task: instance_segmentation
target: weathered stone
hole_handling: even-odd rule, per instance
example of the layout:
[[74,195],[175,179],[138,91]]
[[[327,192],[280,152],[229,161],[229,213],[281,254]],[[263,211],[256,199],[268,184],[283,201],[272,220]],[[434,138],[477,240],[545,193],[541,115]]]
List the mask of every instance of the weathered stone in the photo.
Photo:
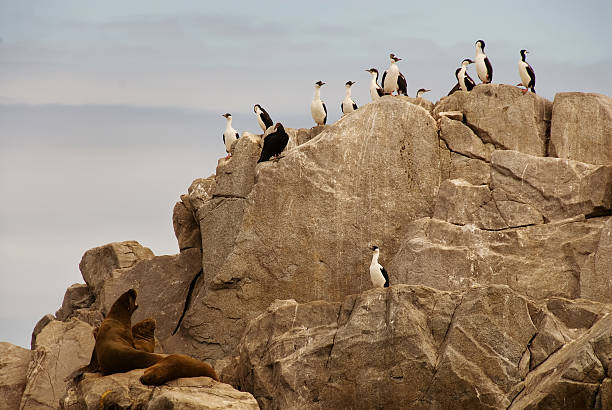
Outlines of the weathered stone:
[[612,377],[612,328],[609,333],[601,335],[593,339],[591,342],[592,343],[594,352],[598,359],[602,364],[606,373],[607,377]]
[[330,125],[324,125],[322,126],[317,126],[310,128],[303,128],[297,129],[285,128],[286,131],[290,138],[290,141],[287,147],[287,150],[292,149],[309,141],[313,139]]
[[536,325],[538,328],[538,332],[530,344],[529,349],[531,353],[530,370],[532,370],[546,360],[552,354],[561,348],[569,339],[569,337],[564,336],[565,330],[561,324],[550,314],[546,314],[541,322]]
[[36,344],[27,374],[27,385],[23,394],[19,410],[36,409],[57,409],[61,398],[64,394],[66,389],[65,378],[74,371],[90,362],[92,350],[95,342],[91,326],[77,319],[73,318],[67,322],[53,321],[43,328],[36,339]]
[[612,299],[612,220],[610,218],[603,228],[597,242],[594,252],[586,257],[585,268],[582,272],[580,278],[581,297],[596,301],[609,303]]
[[[592,409],[591,404],[595,402],[598,389],[598,384],[592,384],[582,383],[566,380],[559,380],[547,391],[543,395],[539,400],[525,407],[516,407],[516,409],[537,410],[560,409]],[[510,409],[515,409],[515,407],[510,407]]]
[[31,341],[31,350],[35,349],[36,343],[36,339],[38,335],[42,330],[45,326],[56,319],[54,315],[50,314],[46,314],[37,322],[32,332]]
[[602,365],[596,356],[591,345],[590,344],[586,344],[575,353],[574,358],[572,362],[562,375],[565,379],[585,383],[599,383],[604,377],[605,372]]
[[141,246],[137,241],[113,242],[112,243],[86,251],[81,260],[79,266],[83,278],[89,287],[92,293],[97,297],[104,282],[113,276],[113,271],[129,268],[133,266],[140,261],[150,259],[154,257],[153,252],[148,248]]
[[156,319],[156,329],[155,334],[161,344],[162,350],[175,353],[178,346],[172,344],[173,348],[169,348],[168,344],[172,334],[182,316],[189,295],[191,282],[201,275],[201,254],[199,249],[187,249],[179,254],[172,256],[158,256],[140,263],[128,269],[124,269],[121,274],[107,280],[104,284],[100,294],[100,302],[101,310],[106,314],[120,295],[132,288],[137,290],[137,302],[139,307],[132,316],[132,324],[148,318]]
[[612,409],[612,379],[607,378],[601,383],[600,392],[600,401],[601,405],[600,409],[604,410],[605,409]]
[[213,197],[245,198],[251,190],[255,182],[255,171],[257,162],[261,152],[261,148],[258,138],[249,136],[238,139],[233,150],[232,157],[228,160],[221,160],[218,165],[216,171],[215,185],[213,189]]
[[450,155],[450,168],[449,179],[463,179],[474,185],[478,185],[489,184],[490,180],[490,164],[481,160],[469,158],[457,153],[451,152]]
[[599,94],[574,92],[556,93],[553,103],[549,155],[561,158],[575,160],[591,164],[612,165],[612,98]]
[[19,408],[22,396],[27,383],[26,374],[32,355],[32,351],[6,342],[0,342],[0,410],[11,410]]
[[216,184],[215,179],[215,174],[207,178],[201,178],[194,180],[188,189],[188,195],[181,195],[181,199],[185,204],[188,209],[195,213],[200,208],[208,201],[212,198],[213,193]]
[[572,301],[564,298],[554,297],[547,300],[547,308],[552,313],[569,329],[587,329],[593,326],[593,324],[604,316],[607,311],[606,306],[596,302],[585,300]]
[[[414,98],[405,96],[402,96],[398,97],[413,104],[421,107],[425,109],[431,115],[433,115],[434,104],[430,101],[424,98]],[[392,97],[395,98],[397,97]]]
[[238,391],[226,384],[217,382],[207,377],[186,378],[176,379],[158,387],[144,385],[138,380],[144,372],[143,368],[128,372],[114,374],[107,376],[89,373],[85,375],[78,388],[74,390],[72,397],[64,397],[62,404],[62,409],[79,409],[96,410],[100,408],[145,409],[156,410],[177,409],[258,409],[257,402],[250,393]]
[[523,94],[517,87],[499,84],[483,84],[477,86],[470,92],[456,92],[437,103],[434,110],[435,115],[448,111],[461,111],[464,115],[466,124],[486,143],[492,143],[497,149],[517,150],[528,154],[542,156],[546,155],[546,144],[553,103],[532,93]]
[[459,111],[440,111],[442,112],[437,112],[435,113],[438,119],[440,119],[444,117],[449,118],[449,119],[463,122],[464,118],[463,112]]
[[[399,98],[385,98],[364,106],[350,116],[346,116],[308,142],[290,151],[277,163],[267,162],[258,165],[257,181],[249,196],[233,209],[220,210],[230,199],[213,206],[214,211],[198,212],[203,237],[204,285],[183,323],[194,339],[202,343],[194,354],[204,358],[221,358],[208,352],[222,346],[225,355],[232,352],[247,321],[266,308],[273,298],[294,297],[299,300],[342,299],[346,294],[370,288],[370,281],[364,268],[370,255],[367,250],[374,241],[389,255],[395,251],[407,223],[417,217],[431,214],[440,179],[440,155],[436,123],[427,111]],[[355,280],[355,272],[364,272]]]
[[491,153],[496,149],[491,143],[485,144],[470,128],[461,122],[450,119],[446,117],[442,117],[439,124],[440,128],[440,138],[444,140],[449,148],[452,151],[471,158],[490,162]]
[[173,210],[173,218],[172,218],[175,235],[177,239],[180,251],[192,248],[201,249],[202,247],[200,230],[199,225],[195,219],[193,212],[182,201],[176,203]]
[[547,221],[557,221],[580,215],[598,214],[612,210],[612,167],[592,165],[569,160],[536,157],[514,151],[498,150],[492,153],[491,162],[491,189],[503,191],[508,200],[529,205],[539,211]]
[[73,316],[77,310],[91,307],[95,299],[89,288],[86,284],[73,284],[66,290],[61,308],[55,313],[56,320],[64,321]]
[[[495,231],[480,230],[473,226],[459,226],[435,219],[425,218],[412,222],[406,226],[408,232],[401,247],[387,267],[393,283],[420,284],[446,290],[464,289],[476,284],[505,284],[517,291],[536,299],[557,295],[569,298],[581,298],[580,277],[588,258],[578,258],[574,255],[587,256],[595,251],[595,243],[588,238],[598,238],[609,217],[568,221]],[[600,291],[612,301],[612,285]]]
[[446,180],[441,184],[433,216],[435,218],[459,225],[473,225],[481,229],[492,230],[497,230],[508,228],[508,226],[498,211],[496,204],[487,185],[473,185],[462,179],[456,180]]

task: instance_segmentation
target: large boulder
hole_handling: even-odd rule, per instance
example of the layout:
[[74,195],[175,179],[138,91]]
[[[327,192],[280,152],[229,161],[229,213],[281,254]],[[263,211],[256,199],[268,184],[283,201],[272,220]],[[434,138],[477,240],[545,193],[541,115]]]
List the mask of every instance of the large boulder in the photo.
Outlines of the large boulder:
[[155,410],[178,409],[248,409],[253,410],[259,408],[256,401],[250,393],[237,391],[229,385],[217,382],[207,377],[186,378],[176,379],[158,387],[143,385],[139,379],[144,372],[143,368],[133,371],[105,376],[87,373],[77,386],[72,387],[63,398],[60,407],[65,410],[130,409],[144,409]]
[[111,278],[116,270],[119,272],[123,269],[130,268],[142,260],[150,259],[154,257],[153,252],[148,248],[144,247],[135,241],[126,241],[122,242],[115,242],[86,251],[81,260],[79,266],[83,278],[93,294],[97,298],[103,284],[107,279]]
[[566,159],[571,159],[592,164],[612,165],[612,98],[599,94],[575,92],[556,93],[553,104],[549,150],[549,155]]
[[22,397],[19,410],[34,409],[57,409],[67,386],[65,379],[74,371],[89,363],[95,342],[93,334],[93,328],[88,324],[74,318],[66,322],[52,321],[41,330],[36,339],[36,343],[28,369],[27,376],[27,384]]
[[[249,324],[241,340],[237,376],[241,388],[253,393],[262,408],[304,409],[435,408],[525,408],[516,405],[517,401],[537,405],[549,401],[557,403],[563,395],[594,398],[604,378],[601,363],[591,348],[593,341],[612,334],[612,305],[597,304],[601,312],[592,325],[579,332],[571,333],[544,304],[532,301],[504,286],[479,287],[452,293],[419,286],[394,285],[387,289],[378,289],[347,297],[343,302],[313,302],[301,304],[294,301],[277,301]],[[568,335],[558,348],[538,351],[544,353],[538,366],[530,366],[534,340],[549,334],[553,321],[561,332]]]
[[472,129],[484,143],[493,145],[498,149],[516,150],[529,154],[539,156],[545,156],[553,103],[533,93],[523,94],[519,88],[513,86],[500,84],[482,84],[477,86],[471,92],[459,91],[442,99],[435,106],[434,113],[437,117],[441,112],[454,111],[463,112],[466,125]]
[[6,342],[0,342],[0,410],[13,410],[18,408],[27,382],[26,375],[29,363],[32,357],[32,351]]
[[[591,297],[603,302],[612,301],[612,283],[609,279],[609,265],[592,263],[597,260],[598,245],[604,229],[608,229],[611,217],[585,219],[579,217],[573,220],[495,231],[479,229],[472,224],[458,225],[437,219],[424,218],[408,224],[408,232],[401,247],[387,266],[392,283],[420,284],[446,290],[464,289],[476,284],[504,284],[521,293],[537,299],[553,296],[561,296],[569,298]],[[583,273],[587,275],[589,283],[600,285],[597,290],[581,287]]]
[[[248,320],[264,310],[274,298],[294,298],[299,301],[322,299],[341,300],[345,295],[366,289],[371,285],[366,268],[371,255],[369,249],[375,243],[390,255],[397,250],[408,221],[431,214],[441,177],[440,152],[436,123],[425,109],[398,98],[383,98],[377,102],[366,105],[327,128],[315,138],[286,153],[279,162],[268,162],[257,165],[256,183],[246,200],[238,198],[212,198],[210,217],[200,218],[204,247],[204,285],[183,323],[187,331],[200,344],[194,353],[203,359],[217,359],[233,351]],[[206,240],[204,236],[207,231],[216,233]]]

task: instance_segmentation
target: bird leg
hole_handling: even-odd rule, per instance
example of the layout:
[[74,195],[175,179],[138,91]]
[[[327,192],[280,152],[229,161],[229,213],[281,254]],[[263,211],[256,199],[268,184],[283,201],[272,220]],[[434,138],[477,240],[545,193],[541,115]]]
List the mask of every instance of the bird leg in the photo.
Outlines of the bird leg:
[[276,163],[277,162],[280,160],[280,154],[276,154],[278,155],[274,155],[272,158],[272,161]]

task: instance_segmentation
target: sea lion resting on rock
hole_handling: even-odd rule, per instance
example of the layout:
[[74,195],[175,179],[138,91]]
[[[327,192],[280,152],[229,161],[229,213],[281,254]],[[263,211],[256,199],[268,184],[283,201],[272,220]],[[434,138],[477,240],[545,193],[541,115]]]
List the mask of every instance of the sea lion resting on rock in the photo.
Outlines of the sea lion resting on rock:
[[[151,352],[151,343],[135,343],[131,325],[131,317],[137,307],[135,289],[130,289],[119,297],[100,326],[94,348],[97,361],[101,372],[106,375],[121,372],[125,372],[135,369],[152,367],[147,369],[141,379],[142,384],[158,385],[177,378],[204,376],[219,380],[213,368],[208,364],[181,354],[164,355]],[[150,335],[154,347],[154,338],[150,331],[150,323],[142,326],[145,335]],[[140,350],[136,347],[143,348],[147,350]]]

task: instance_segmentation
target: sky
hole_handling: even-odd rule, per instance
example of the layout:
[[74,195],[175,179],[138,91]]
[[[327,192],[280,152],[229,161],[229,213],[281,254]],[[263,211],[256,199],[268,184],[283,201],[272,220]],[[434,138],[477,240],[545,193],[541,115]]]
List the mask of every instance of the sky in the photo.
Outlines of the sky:
[[402,58],[398,66],[407,78],[409,95],[424,87],[433,90],[425,97],[436,102],[455,85],[454,72],[464,58],[474,58],[474,41],[483,39],[494,70],[494,83],[518,84],[517,66],[520,48],[529,50],[528,60],[537,74],[536,92],[551,101],[557,92],[582,91],[612,95],[611,1],[536,1],[492,2],[488,1],[419,3],[389,0],[384,2],[272,1],[249,2],[169,1],[146,0],[90,2],[79,0],[0,0],[0,339],[29,348],[32,328],[41,317],[60,308],[66,287],[83,281],[77,266],[85,250],[114,241],[136,240],[159,255],[179,252],[172,228],[172,208],[194,179],[214,174],[217,159],[226,155],[221,137],[226,122],[220,114],[232,112],[237,131],[259,132],[252,106],[260,103],[274,119],[290,127],[313,127],[309,111],[315,81],[326,81],[321,94],[329,110],[329,123],[339,119],[345,81],[354,80],[353,97],[359,106],[370,101],[368,68],[387,69],[389,52]]

